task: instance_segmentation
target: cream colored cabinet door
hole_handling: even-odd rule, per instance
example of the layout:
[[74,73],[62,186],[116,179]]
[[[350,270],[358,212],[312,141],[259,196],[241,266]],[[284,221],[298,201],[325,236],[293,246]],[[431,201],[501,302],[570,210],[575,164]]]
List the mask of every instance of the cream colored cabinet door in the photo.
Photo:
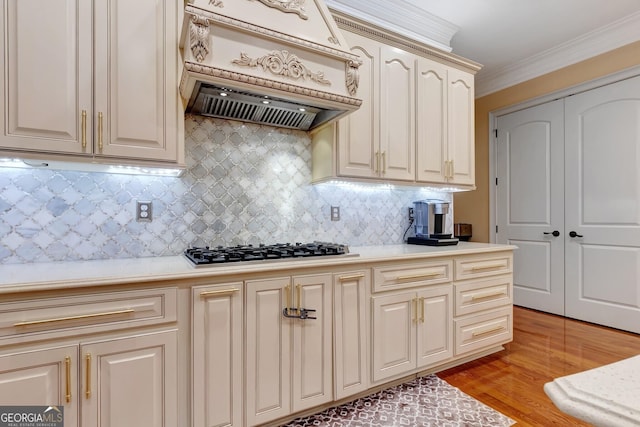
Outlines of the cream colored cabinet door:
[[291,305],[291,281],[288,277],[246,281],[245,326],[246,339],[245,343],[246,417],[246,426],[253,426],[290,414],[291,396],[291,328],[295,320],[283,317],[283,309]]
[[137,427],[141,426],[156,427],[177,426],[177,331],[173,330],[85,344],[80,345],[81,365],[80,389],[78,398],[81,402],[81,426],[86,427]]
[[78,404],[82,397],[78,393],[78,345],[68,346],[29,351],[21,351],[0,355],[0,401],[2,405],[29,405],[58,406],[63,407],[64,423],[65,427],[71,427],[78,426]]
[[95,48],[94,56],[95,108],[92,119],[94,123],[94,147],[96,154],[105,156],[175,161],[177,154],[177,121],[179,117],[177,95],[177,7],[182,3],[160,0],[94,0]]
[[243,282],[211,286],[200,286],[192,288],[192,383],[193,387],[192,408],[192,427],[242,427],[243,375],[243,310]]
[[385,179],[415,181],[415,149],[416,145],[415,130],[415,63],[417,56],[386,45],[382,45],[380,61],[380,115],[379,119],[380,131],[380,148],[376,156],[376,163],[378,167],[380,177]]
[[366,319],[366,289],[370,282],[370,274],[369,270],[341,273],[334,277],[334,358],[335,362],[334,371],[335,399],[338,400],[366,390],[369,386],[368,375],[368,362],[367,339],[368,331]]
[[423,182],[446,183],[447,179],[445,167],[448,161],[447,154],[447,108],[448,66],[426,59],[422,58],[417,61],[417,86],[416,91],[417,95],[416,120],[417,144],[417,180]]
[[[331,274],[287,277],[246,281],[246,345],[245,349],[246,371],[246,425],[252,426],[264,423],[304,409],[316,406],[333,400],[332,366],[331,301]],[[283,308],[289,308],[288,313],[294,317],[302,308],[316,311],[308,313],[311,318],[305,320],[284,316]]]
[[378,177],[378,169],[377,165],[380,139],[379,134],[379,109],[380,51],[380,44],[370,39],[347,32],[343,32],[352,52],[360,56],[362,64],[359,68],[360,82],[357,95],[363,101],[361,107],[337,122],[338,154],[338,175],[351,177],[372,178]]
[[296,307],[313,310],[307,320],[289,319],[293,321],[292,390],[292,411],[296,412],[326,403],[333,400],[332,325],[332,278],[330,274],[318,275],[294,276],[291,283],[295,286]]
[[91,77],[92,58],[91,35],[91,2],[86,0],[52,0],[43,2],[38,0],[4,0],[0,9],[0,54],[0,72],[2,76],[0,114],[3,126],[0,136],[0,147],[19,150],[70,153],[82,153],[82,110],[87,110],[86,130],[91,131],[92,82]]
[[417,368],[423,368],[445,361],[453,356],[454,343],[453,338],[453,297],[451,285],[439,286],[422,290],[417,295],[418,300],[417,352]]
[[424,58],[420,58],[417,62],[417,99],[416,116],[417,138],[417,181],[471,186],[475,185],[474,85],[474,75]]
[[460,185],[475,185],[475,151],[474,106],[474,78],[472,74],[451,67],[448,72],[448,106],[447,110],[448,124],[447,140],[448,178],[449,183]]
[[404,292],[372,297],[372,330],[371,334],[372,346],[372,381],[376,382],[413,371],[416,366],[416,292]]

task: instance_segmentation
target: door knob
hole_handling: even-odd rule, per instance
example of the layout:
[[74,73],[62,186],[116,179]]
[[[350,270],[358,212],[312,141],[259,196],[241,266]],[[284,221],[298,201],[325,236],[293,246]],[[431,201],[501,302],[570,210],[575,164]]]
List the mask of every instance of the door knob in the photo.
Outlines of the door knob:
[[579,237],[583,237],[583,235],[578,234],[574,231],[571,231],[569,234],[570,237],[572,238]]
[[548,235],[550,234],[554,236],[554,237],[558,237],[560,234],[561,233],[557,230],[552,231],[554,232],[545,232],[542,234]]

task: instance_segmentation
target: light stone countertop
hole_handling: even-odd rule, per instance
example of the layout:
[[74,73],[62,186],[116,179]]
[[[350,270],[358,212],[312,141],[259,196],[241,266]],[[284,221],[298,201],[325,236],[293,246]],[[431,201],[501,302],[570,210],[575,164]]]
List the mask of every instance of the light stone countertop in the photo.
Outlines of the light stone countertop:
[[487,253],[515,249],[515,246],[468,242],[462,242],[454,246],[389,245],[350,247],[350,254],[346,256],[324,256],[290,260],[254,261],[196,267],[185,257],[181,255],[176,256],[107,260],[0,265],[0,294],[89,286],[112,285],[136,282],[147,282],[209,277],[216,278],[241,274],[266,272],[317,267],[345,266],[396,260],[415,260],[441,256],[467,255],[477,253]]
[[608,426],[613,427],[640,426],[640,356],[635,356],[624,360],[579,373],[558,378],[544,385],[545,392],[559,409],[566,413],[596,426],[604,427]]

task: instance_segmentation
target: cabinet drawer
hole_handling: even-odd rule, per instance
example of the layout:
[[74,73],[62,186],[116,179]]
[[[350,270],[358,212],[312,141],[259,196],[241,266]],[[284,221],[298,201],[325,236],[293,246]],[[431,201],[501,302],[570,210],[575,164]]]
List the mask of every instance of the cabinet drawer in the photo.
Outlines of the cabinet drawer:
[[512,275],[509,274],[485,279],[460,282],[456,282],[454,286],[455,292],[455,316],[459,316],[512,304]]
[[391,264],[387,266],[373,268],[374,273],[373,292],[380,292],[390,290],[445,283],[452,281],[452,264],[451,260],[438,260],[434,261],[426,261],[415,263],[395,264]]
[[510,273],[513,271],[513,257],[512,252],[503,252],[495,254],[484,254],[461,257],[455,259],[455,280],[460,280],[483,277],[501,274]]
[[114,330],[176,321],[177,288],[163,288],[95,294],[86,294],[40,299],[33,299],[0,304],[0,339],[35,337],[47,331],[47,338],[108,330]]
[[512,340],[512,306],[502,308],[481,314],[454,320],[455,336],[455,354],[458,355],[505,343]]

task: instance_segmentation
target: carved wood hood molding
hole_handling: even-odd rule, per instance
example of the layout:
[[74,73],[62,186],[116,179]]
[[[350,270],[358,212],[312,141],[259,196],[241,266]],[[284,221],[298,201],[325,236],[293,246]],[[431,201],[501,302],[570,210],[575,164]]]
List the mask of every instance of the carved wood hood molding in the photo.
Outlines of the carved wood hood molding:
[[323,0],[192,0],[185,8],[185,18],[181,43],[184,61],[180,90],[188,109],[192,109],[202,85],[237,89],[248,93],[262,95],[339,112],[330,116],[332,121],[358,108],[361,103],[358,94],[360,58],[351,52]]

